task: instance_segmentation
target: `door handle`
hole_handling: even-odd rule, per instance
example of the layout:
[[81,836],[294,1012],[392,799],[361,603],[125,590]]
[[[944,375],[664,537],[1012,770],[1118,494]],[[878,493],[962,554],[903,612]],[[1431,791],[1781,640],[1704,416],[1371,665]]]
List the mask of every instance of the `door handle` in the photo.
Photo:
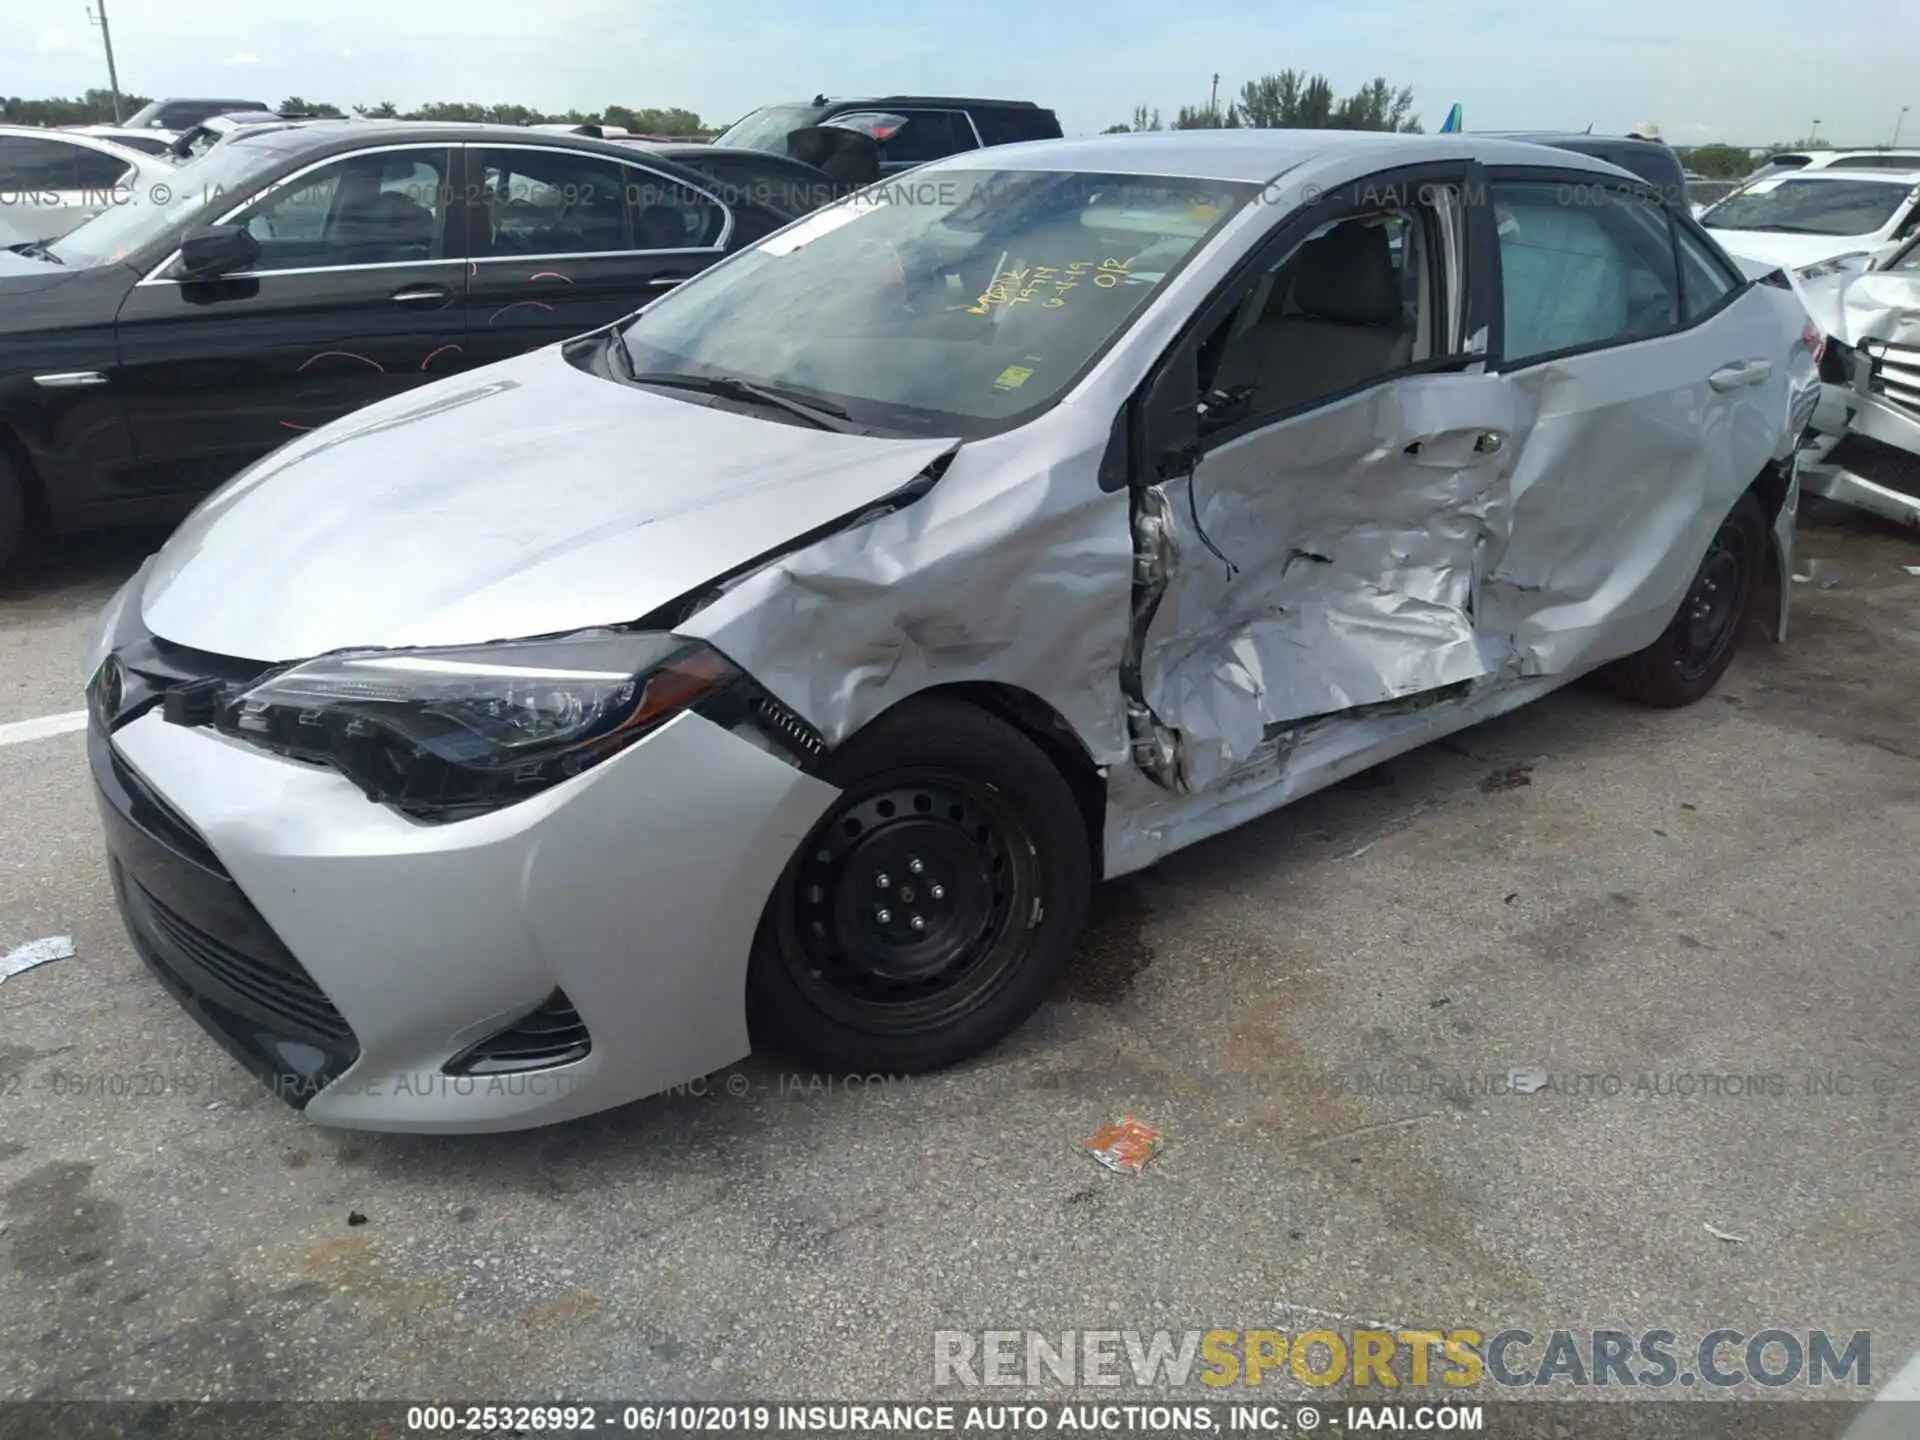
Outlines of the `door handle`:
[[108,380],[104,373],[95,371],[63,372],[34,376],[34,383],[41,388],[54,389],[82,388],[107,384]]
[[1726,366],[1713,372],[1709,378],[1709,384],[1715,391],[1724,392],[1743,386],[1757,384],[1771,374],[1771,363],[1761,360],[1750,360]]
[[403,288],[393,293],[391,298],[394,303],[411,308],[430,309],[441,308],[452,300],[452,292],[447,287],[436,285],[417,285]]
[[651,289],[668,289],[676,287],[686,281],[690,276],[680,275],[682,276],[662,276],[651,279],[647,282],[647,287]]

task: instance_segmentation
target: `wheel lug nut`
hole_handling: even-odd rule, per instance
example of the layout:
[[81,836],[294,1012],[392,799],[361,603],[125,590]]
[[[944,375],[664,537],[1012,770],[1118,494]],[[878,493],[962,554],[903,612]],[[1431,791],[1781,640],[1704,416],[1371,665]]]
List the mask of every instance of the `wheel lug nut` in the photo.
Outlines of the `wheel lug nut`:
[[910,859],[909,868],[910,872],[916,875],[921,874],[924,868],[922,863],[918,858]]
[[883,907],[876,910],[875,915],[875,919],[881,924],[889,924],[892,918],[891,911]]
[[879,889],[885,889],[890,887],[891,883],[890,877],[883,872],[875,875],[875,886]]
[[916,932],[924,931],[926,923],[922,917],[915,915],[909,920],[910,928]]
[[938,884],[934,884],[930,889],[929,893],[932,899],[936,901],[942,900],[945,894],[944,887]]

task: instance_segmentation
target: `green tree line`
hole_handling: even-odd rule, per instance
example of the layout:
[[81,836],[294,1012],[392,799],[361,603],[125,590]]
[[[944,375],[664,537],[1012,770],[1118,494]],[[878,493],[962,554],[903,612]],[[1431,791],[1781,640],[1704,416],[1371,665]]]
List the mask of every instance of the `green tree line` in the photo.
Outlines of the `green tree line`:
[[[471,121],[515,125],[549,123],[598,123],[622,127],[636,133],[681,136],[713,135],[721,128],[705,122],[696,112],[678,107],[631,107],[611,104],[598,112],[544,112],[527,106],[507,103],[434,102],[406,111],[390,100],[371,105],[354,105],[351,112],[363,117],[447,121]],[[79,97],[31,100],[18,97],[0,97],[0,123],[45,127],[114,122],[111,92],[92,88]],[[348,112],[333,104],[290,95],[277,106],[281,111],[340,117]],[[147,96],[122,94],[122,116],[129,116],[151,101]]]
[[1160,110],[1136,105],[1131,122],[1108,126],[1105,134],[1170,129],[1254,128],[1319,128],[1422,133],[1419,117],[1413,113],[1412,87],[1395,88],[1378,76],[1345,98],[1337,98],[1331,81],[1323,75],[1289,69],[1250,80],[1223,107],[1213,103],[1181,107],[1170,124],[1163,123]]

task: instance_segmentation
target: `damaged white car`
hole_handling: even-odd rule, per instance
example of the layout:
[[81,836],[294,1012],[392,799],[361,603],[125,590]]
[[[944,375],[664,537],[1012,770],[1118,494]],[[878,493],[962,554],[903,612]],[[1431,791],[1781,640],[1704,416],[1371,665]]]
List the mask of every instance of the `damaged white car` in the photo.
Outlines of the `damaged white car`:
[[1814,417],[1815,438],[1801,464],[1806,491],[1909,525],[1920,527],[1920,236],[1869,268],[1841,265],[1802,283],[1804,302],[1829,341],[1821,361],[1822,397]]
[[841,1074],[922,1072],[981,1052],[1030,1015],[1075,951],[1091,887],[1602,666],[1651,705],[1686,704],[1714,686],[1751,616],[1777,637],[1785,626],[1798,437],[1817,393],[1807,321],[1791,289],[1747,279],[1684,212],[1650,202],[1634,176],[1574,154],[1478,137],[1218,130],[1015,145],[934,164],[783,229],[607,330],[417,390],[295,440],[214,495],[110,605],[93,653],[90,747],[117,896],[133,941],[158,978],[236,1056],[321,1123],[407,1130],[504,1130],[591,1112],[711,1073],[764,1042]]

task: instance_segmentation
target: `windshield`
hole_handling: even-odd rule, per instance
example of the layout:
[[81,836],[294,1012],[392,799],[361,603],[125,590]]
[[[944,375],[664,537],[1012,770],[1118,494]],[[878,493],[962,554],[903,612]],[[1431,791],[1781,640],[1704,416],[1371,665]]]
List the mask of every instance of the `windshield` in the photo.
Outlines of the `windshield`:
[[219,209],[238,197],[253,176],[281,157],[279,153],[259,145],[228,144],[167,172],[164,180],[134,191],[121,203],[116,203],[49,246],[49,252],[68,266],[87,267],[118,261],[173,228],[210,209]]
[[943,170],[885,184],[815,213],[657,301],[624,331],[634,371],[737,378],[829,399],[860,423],[895,430],[972,438],[1010,428],[1063,395],[1126,329],[1173,273],[1258,191],[1255,185],[1218,181],[1058,172]]
[[747,148],[781,154],[786,154],[786,137],[793,131],[813,125],[822,112],[813,106],[765,106],[737,122],[712,143],[721,146]]
[[1869,235],[1885,227],[1911,192],[1901,184],[1859,180],[1827,180],[1799,177],[1764,180],[1730,196],[1708,211],[1701,220],[1708,228],[1840,236]]

